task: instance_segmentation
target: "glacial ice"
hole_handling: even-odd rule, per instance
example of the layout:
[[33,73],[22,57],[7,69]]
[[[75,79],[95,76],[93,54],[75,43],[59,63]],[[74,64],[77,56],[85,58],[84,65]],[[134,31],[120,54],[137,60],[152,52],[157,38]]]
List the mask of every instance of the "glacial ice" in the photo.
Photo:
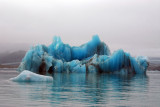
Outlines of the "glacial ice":
[[78,47],[74,46],[72,47],[69,45],[62,42],[60,37],[55,36],[53,39],[53,43],[47,47],[48,46],[42,45],[37,45],[31,48],[26,54],[18,68],[18,71],[23,72],[21,71],[28,70],[35,73],[45,75],[51,75],[55,73],[70,73],[74,72],[81,73],[122,73],[130,74],[128,73],[141,74],[142,74],[146,72],[148,65],[147,58],[142,56],[134,58],[130,54],[125,52],[122,49],[115,51],[112,55],[107,45],[99,39],[98,35],[94,35],[96,36],[93,36],[91,41]]
[[11,81],[20,82],[52,82],[53,80],[54,79],[50,76],[46,76],[37,74],[27,70],[25,70],[22,72],[16,77],[10,79]]

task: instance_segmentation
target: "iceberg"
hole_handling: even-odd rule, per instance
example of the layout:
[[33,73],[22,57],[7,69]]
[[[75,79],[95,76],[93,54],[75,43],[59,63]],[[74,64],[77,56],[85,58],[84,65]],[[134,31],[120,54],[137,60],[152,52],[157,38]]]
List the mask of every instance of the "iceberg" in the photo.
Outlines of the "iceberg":
[[22,72],[16,77],[10,79],[11,81],[20,82],[52,82],[53,80],[54,79],[50,76],[46,76],[37,74],[30,71],[25,70]]
[[28,70],[35,73],[43,75],[52,75],[55,73],[107,73],[122,73],[131,74],[129,73],[138,74],[142,74],[146,72],[148,66],[148,62],[146,57],[141,56],[137,57],[133,57],[128,53],[125,52],[121,49],[118,50],[111,54],[109,47],[103,42],[100,40],[98,35],[92,36],[92,40],[78,47],[79,46],[73,46],[73,47],[68,44],[65,44],[62,42],[60,37],[55,36],[51,45],[47,46],[43,45],[37,45],[31,48],[26,54],[22,61],[17,70],[20,72],[25,71],[23,70]]

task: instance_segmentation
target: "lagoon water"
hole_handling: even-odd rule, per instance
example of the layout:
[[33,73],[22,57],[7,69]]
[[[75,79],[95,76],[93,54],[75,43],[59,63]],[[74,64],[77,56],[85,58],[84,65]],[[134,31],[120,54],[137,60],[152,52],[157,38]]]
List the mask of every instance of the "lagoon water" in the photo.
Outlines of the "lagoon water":
[[75,73],[69,74],[55,74],[53,78],[54,78],[54,83],[33,83],[35,82],[25,83],[24,82],[18,83],[10,81],[9,82],[9,78],[17,76],[19,74],[14,70],[0,70],[0,107],[19,107],[23,106],[36,107],[34,106],[41,107],[50,107],[55,106],[53,107],[62,106],[102,106],[125,107],[160,107],[160,71],[148,71],[146,75],[131,75],[125,76],[127,75],[105,74],[73,74]]

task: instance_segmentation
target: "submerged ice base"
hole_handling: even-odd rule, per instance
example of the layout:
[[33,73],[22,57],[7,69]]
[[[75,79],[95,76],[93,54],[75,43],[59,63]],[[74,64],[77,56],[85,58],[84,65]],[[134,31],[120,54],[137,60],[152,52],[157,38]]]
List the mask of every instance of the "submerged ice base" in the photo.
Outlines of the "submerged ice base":
[[21,71],[28,70],[38,74],[46,75],[51,74],[51,75],[58,72],[59,73],[65,72],[70,73],[74,72],[83,73],[124,73],[128,74],[130,73],[141,74],[146,72],[148,65],[147,58],[142,56],[138,57],[135,58],[130,56],[130,54],[125,52],[121,49],[116,51],[112,54],[111,54],[109,49],[107,45],[103,42],[101,42],[101,41],[97,35],[93,36],[91,41],[78,47],[73,46],[72,48],[69,44],[65,44],[61,41],[60,37],[54,37],[53,42],[52,44],[47,47],[48,46],[42,45],[38,45],[34,47],[33,47],[27,52],[20,65],[19,66],[18,71],[23,72]]

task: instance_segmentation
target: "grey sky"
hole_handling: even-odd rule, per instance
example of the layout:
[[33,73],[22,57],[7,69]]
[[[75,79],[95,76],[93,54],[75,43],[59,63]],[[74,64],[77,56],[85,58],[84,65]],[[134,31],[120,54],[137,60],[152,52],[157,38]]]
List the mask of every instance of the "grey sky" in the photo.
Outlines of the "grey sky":
[[[80,45],[90,40],[93,34],[98,34],[101,40],[108,44],[112,51],[121,48],[130,53],[134,55],[160,56],[160,0],[0,0],[0,45],[1,51],[8,49],[13,48],[19,44],[44,44],[49,45],[52,41],[53,36],[56,35],[60,36],[64,43],[68,43],[72,45]],[[8,43],[10,45],[3,46]],[[15,43],[16,45],[11,45]]]

